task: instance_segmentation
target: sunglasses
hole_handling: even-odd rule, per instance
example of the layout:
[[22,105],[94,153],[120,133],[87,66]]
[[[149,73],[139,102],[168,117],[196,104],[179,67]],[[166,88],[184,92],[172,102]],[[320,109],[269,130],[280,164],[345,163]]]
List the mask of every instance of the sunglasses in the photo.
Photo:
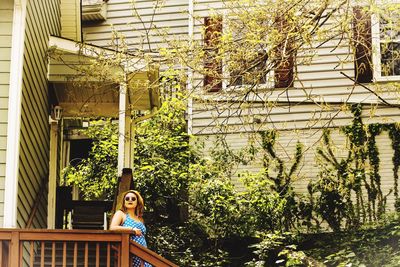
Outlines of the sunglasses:
[[136,197],[134,196],[131,197],[127,196],[125,197],[125,201],[136,201]]

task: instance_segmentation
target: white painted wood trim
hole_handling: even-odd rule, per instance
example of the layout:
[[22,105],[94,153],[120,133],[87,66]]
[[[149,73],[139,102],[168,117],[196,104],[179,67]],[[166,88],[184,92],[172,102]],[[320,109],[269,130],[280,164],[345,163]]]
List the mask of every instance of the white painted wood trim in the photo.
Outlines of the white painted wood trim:
[[23,68],[24,56],[25,24],[26,26],[26,12],[27,0],[15,0],[14,5],[11,52],[10,76],[9,89],[7,140],[6,163],[4,202],[4,216],[3,227],[8,228],[17,228],[17,214],[18,192],[19,160],[21,113],[22,89]]
[[118,134],[119,132],[118,153],[118,163],[117,167],[118,175],[121,176],[122,174],[122,169],[124,168],[125,148],[125,120],[126,112],[127,90],[127,83],[123,81],[120,85],[119,92],[119,127]]
[[76,35],[77,41],[82,42],[82,29],[81,25],[82,9],[81,0],[75,0],[76,2]]
[[[400,81],[400,77],[399,75],[387,76],[382,76],[381,65],[381,61],[380,38],[380,20],[378,15],[376,14],[372,14],[371,17],[371,26],[372,48],[372,52],[373,72],[373,76],[376,81],[386,82],[393,81]],[[394,3],[398,3],[395,0]]]
[[[188,74],[187,72],[188,78],[187,89],[189,93],[189,95],[187,107],[187,128],[188,134],[192,134],[193,132],[193,100],[191,96],[191,93],[193,89],[193,70],[190,68],[188,68]],[[188,0],[188,34],[190,45],[193,41],[194,33],[194,5],[193,0]]]
[[[110,56],[110,57],[114,55],[119,52],[110,49],[106,49],[99,47],[70,40],[54,36],[50,36],[49,41],[49,48],[55,48],[57,51],[67,53],[78,55],[86,56],[92,58],[96,58],[100,55]],[[132,62],[134,62],[133,70],[144,69],[146,65],[145,60],[133,57],[128,59]]]
[[[133,143],[132,128],[131,121],[130,110],[127,112],[125,112],[125,131],[124,148],[124,152],[125,156],[124,157],[124,164],[123,168],[132,168],[133,161],[132,152],[132,141]],[[128,103],[126,106],[129,107]],[[128,102],[128,97],[127,100]]]

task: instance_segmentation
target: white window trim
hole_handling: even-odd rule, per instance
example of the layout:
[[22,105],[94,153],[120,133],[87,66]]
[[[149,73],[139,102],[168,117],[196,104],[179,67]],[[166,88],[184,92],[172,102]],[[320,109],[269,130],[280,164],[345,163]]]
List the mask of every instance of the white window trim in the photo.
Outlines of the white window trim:
[[[381,66],[381,62],[380,39],[380,23],[379,16],[376,14],[372,14],[371,17],[371,27],[372,49],[372,54],[373,72],[373,76],[375,81],[382,82],[399,81],[400,79],[400,75],[384,76],[382,76]],[[394,1],[394,3],[399,3],[398,1]]]

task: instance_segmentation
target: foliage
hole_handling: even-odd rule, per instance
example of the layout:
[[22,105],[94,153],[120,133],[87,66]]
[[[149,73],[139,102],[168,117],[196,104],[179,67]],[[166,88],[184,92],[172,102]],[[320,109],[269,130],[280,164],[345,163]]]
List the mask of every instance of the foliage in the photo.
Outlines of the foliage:
[[246,189],[241,195],[244,199],[245,210],[247,215],[247,223],[251,225],[255,230],[262,231],[271,231],[283,229],[284,215],[287,205],[287,200],[285,197],[281,197],[279,193],[273,190],[272,191],[273,182],[265,177],[263,173],[243,175],[243,181]]
[[172,98],[168,101],[164,102],[153,118],[142,123],[136,126],[134,152],[134,167],[133,174],[135,186],[143,195],[146,200],[146,204],[158,219],[167,218],[174,220],[179,217],[179,205],[183,204],[186,200],[186,191],[188,187],[189,171],[189,167],[196,157],[189,147],[189,137],[186,132],[186,123],[184,116],[186,107],[185,102],[176,98]]
[[313,247],[310,248],[305,252],[313,255],[328,266],[398,266],[398,261],[399,255],[398,248],[400,236],[398,231],[399,225],[398,214],[384,224],[372,225],[365,228],[346,232],[325,234],[325,237],[320,238]]
[[70,165],[63,170],[63,180],[60,182],[66,185],[75,185],[80,189],[82,197],[87,200],[99,199],[102,200],[114,200],[114,191],[117,180],[118,137],[118,126],[114,124],[109,119],[107,120],[90,121],[90,126],[86,129],[81,130],[82,134],[93,140],[92,146],[87,159],[82,159],[76,166]]
[[[398,168],[396,156],[400,148],[396,145],[398,132],[396,129],[396,124],[373,124],[365,126],[361,120],[361,105],[353,105],[352,109],[354,116],[353,123],[341,129],[345,134],[348,140],[347,157],[343,158],[338,158],[333,153],[334,145],[330,138],[330,130],[324,130],[321,145],[317,150],[317,158],[320,170],[319,176],[318,180],[309,184],[310,199],[311,198],[316,200],[315,207],[317,214],[321,215],[323,220],[327,222],[331,229],[338,232],[342,227],[349,228],[356,228],[364,223],[379,220],[384,214],[386,207],[387,196],[394,191],[398,190],[397,177]],[[393,163],[394,187],[384,196],[381,187],[381,177],[379,173],[379,151],[375,139],[383,130],[388,130],[394,152]],[[365,200],[365,191],[367,198]]]
[[[302,157],[303,151],[303,147],[301,143],[297,143],[293,162],[290,167],[286,167],[286,163],[278,156],[275,150],[276,135],[276,131],[266,131],[260,132],[261,140],[261,146],[264,152],[263,163],[263,178],[267,181],[269,180],[273,182],[271,186],[271,193],[276,196],[271,198],[273,199],[280,198],[276,211],[282,209],[282,214],[278,217],[280,221],[275,221],[274,229],[284,229],[287,231],[294,227],[299,213],[297,200],[292,186],[295,179],[296,172]],[[251,195],[253,192],[252,187],[250,184],[248,194],[253,198]],[[264,182],[262,181],[258,181],[254,186],[262,188],[258,186]]]

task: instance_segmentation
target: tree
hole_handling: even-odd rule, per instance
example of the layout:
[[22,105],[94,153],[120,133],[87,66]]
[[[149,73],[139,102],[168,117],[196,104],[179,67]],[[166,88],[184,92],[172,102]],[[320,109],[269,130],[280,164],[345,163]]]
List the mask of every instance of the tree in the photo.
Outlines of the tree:
[[117,181],[118,136],[118,127],[109,120],[99,120],[97,121],[91,121],[90,127],[81,131],[84,135],[93,140],[92,145],[87,158],[82,160],[75,166],[71,165],[66,167],[63,171],[63,178],[61,182],[67,185],[76,185],[80,190],[82,197],[87,200],[92,200],[96,199],[103,200],[114,200],[115,188]]

